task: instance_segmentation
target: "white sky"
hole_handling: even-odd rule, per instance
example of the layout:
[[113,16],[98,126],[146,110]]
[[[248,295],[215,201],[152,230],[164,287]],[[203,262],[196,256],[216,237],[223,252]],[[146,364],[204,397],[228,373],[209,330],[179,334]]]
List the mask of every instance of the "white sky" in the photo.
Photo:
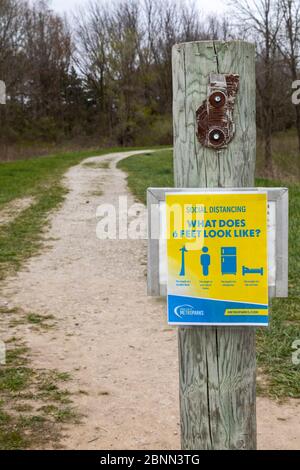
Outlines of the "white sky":
[[[70,12],[78,5],[82,6],[89,0],[50,0],[50,3],[55,11],[62,13],[66,12]],[[200,10],[207,13],[212,13],[216,12],[222,13],[226,10],[226,6],[224,0],[198,0]]]

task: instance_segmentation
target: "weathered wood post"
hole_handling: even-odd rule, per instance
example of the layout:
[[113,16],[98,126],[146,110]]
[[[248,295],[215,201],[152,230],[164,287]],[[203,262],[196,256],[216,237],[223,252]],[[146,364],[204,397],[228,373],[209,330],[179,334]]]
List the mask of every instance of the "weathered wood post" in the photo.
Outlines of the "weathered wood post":
[[[174,45],[173,50],[173,79],[174,161],[175,187],[250,187],[254,185],[256,142],[255,111],[255,45],[241,41],[202,41]],[[251,327],[194,327],[179,327],[180,404],[182,448],[186,450],[217,449],[256,449],[256,391],[255,329]],[[197,136],[196,111],[207,97],[207,89],[210,73],[221,74],[239,74],[240,82],[234,110],[234,119],[236,126],[235,136],[227,148],[220,150],[205,147],[199,143]]]

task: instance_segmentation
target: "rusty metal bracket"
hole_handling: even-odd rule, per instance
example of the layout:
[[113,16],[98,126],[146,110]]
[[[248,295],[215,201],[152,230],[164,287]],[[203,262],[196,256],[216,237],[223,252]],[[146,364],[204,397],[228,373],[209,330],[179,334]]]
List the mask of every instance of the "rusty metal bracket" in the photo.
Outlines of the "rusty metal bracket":
[[226,148],[228,144],[233,139],[235,132],[235,125],[233,119],[233,113],[235,101],[239,86],[239,75],[235,74],[219,74],[211,73],[208,88],[208,97],[196,111],[197,129],[197,137],[200,143],[206,147],[217,149]]

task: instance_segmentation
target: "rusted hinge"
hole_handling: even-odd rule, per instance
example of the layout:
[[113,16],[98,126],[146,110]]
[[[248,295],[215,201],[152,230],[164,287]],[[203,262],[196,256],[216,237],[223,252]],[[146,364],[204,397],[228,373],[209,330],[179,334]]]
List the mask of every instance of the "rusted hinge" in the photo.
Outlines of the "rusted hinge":
[[233,112],[236,95],[239,87],[239,75],[235,74],[219,74],[211,73],[208,88],[208,97],[198,109],[196,112],[197,128],[197,136],[200,143],[207,147],[217,149],[226,148],[229,142],[233,139],[235,131],[235,125],[233,119]]

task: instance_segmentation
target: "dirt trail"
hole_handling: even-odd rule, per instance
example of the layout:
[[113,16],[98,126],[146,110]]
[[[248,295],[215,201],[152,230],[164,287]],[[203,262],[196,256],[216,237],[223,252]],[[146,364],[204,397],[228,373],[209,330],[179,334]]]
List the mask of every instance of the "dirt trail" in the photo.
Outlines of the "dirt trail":
[[[119,195],[127,195],[126,176],[116,168],[117,161],[136,152],[126,152],[99,157],[88,158],[85,162],[110,162],[110,168],[98,168],[82,164],[71,168],[66,175],[65,182],[70,191],[61,209],[51,216],[51,227],[46,237],[52,239],[52,246],[30,260],[27,265],[16,277],[8,279],[2,289],[2,301],[6,301],[12,306],[19,306],[31,312],[54,315],[57,321],[56,329],[40,333],[25,329],[24,337],[33,353],[34,367],[53,368],[72,373],[73,379],[74,403],[85,416],[81,425],[70,425],[65,428],[65,437],[62,445],[67,449],[179,449],[178,382],[176,329],[167,326],[164,304],[160,301],[146,296],[146,240],[99,240],[96,236],[96,207],[104,203],[117,204]],[[280,406],[266,399],[258,399],[259,444],[260,448],[295,449],[300,447],[299,407],[294,402],[284,406]],[[133,197],[129,195],[128,204],[134,203]]]

